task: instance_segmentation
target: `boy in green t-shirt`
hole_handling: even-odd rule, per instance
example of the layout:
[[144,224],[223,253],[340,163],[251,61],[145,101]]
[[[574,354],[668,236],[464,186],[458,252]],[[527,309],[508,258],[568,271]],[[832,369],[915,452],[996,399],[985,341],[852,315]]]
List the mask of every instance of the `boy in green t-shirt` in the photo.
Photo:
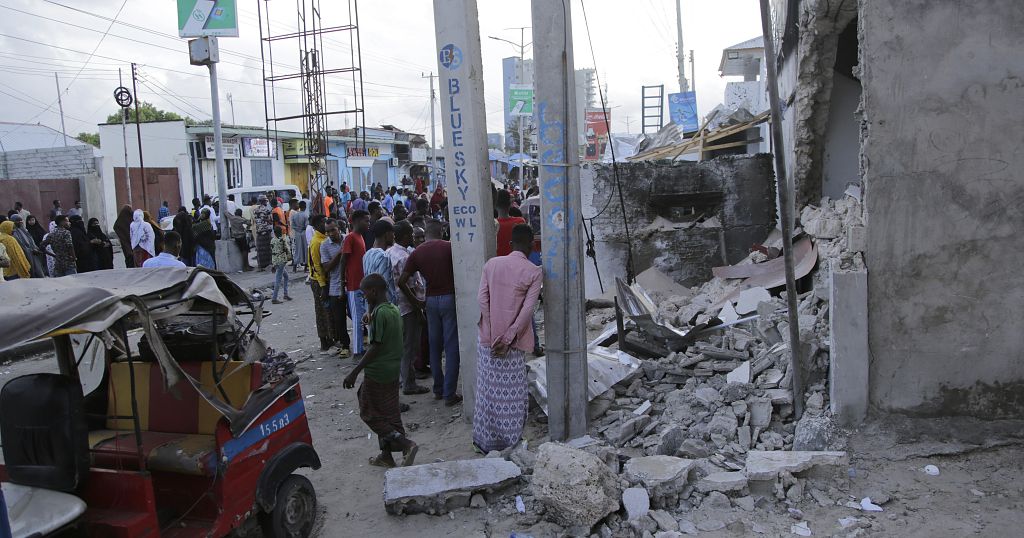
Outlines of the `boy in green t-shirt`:
[[360,285],[360,290],[364,295],[369,307],[370,346],[360,361],[343,382],[344,388],[353,388],[360,371],[366,371],[357,393],[361,418],[378,437],[381,453],[368,461],[372,465],[386,467],[396,467],[392,452],[399,451],[403,453],[403,466],[413,465],[418,448],[417,444],[406,437],[400,413],[399,390],[399,374],[403,349],[402,319],[398,308],[387,300],[387,283],[378,273],[365,276]]

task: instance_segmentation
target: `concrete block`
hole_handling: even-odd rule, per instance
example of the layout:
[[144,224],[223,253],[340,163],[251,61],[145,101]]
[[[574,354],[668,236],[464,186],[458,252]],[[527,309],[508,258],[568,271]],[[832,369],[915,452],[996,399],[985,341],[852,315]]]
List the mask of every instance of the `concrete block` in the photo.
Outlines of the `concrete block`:
[[234,273],[242,271],[247,262],[244,258],[241,252],[233,240],[216,240],[216,264],[219,271],[226,273]]
[[643,488],[628,488],[622,492],[622,503],[626,510],[628,520],[633,521],[638,519],[647,515],[650,509],[650,499],[647,491]]
[[763,451],[755,450],[748,453],[744,472],[749,480],[757,481],[762,480],[774,480],[783,471],[791,474],[807,470],[819,465],[845,465],[848,461],[847,453],[842,451]]
[[750,417],[750,426],[757,427],[764,427],[768,426],[771,420],[772,410],[772,401],[768,398],[752,398],[747,400]]
[[442,514],[456,508],[468,507],[475,493],[499,491],[516,483],[522,473],[516,464],[502,459],[470,459],[394,468],[386,471],[384,483],[384,497],[385,509],[389,514],[418,513]]
[[710,474],[696,483],[696,489],[703,493],[708,493],[713,491],[724,492],[740,491],[746,487],[748,482],[747,476],[743,472],[738,471],[734,472],[719,472]]
[[849,427],[861,423],[866,417],[869,399],[869,362],[867,300],[868,295],[866,270],[845,272],[839,271],[833,266],[830,271],[831,288],[830,299],[830,363],[829,378],[831,411],[840,425]]
[[617,478],[603,461],[595,455],[563,445],[549,442],[540,446],[531,486],[535,498],[545,506],[547,518],[560,525],[567,527],[583,526],[590,528],[607,515],[619,509],[620,492]]

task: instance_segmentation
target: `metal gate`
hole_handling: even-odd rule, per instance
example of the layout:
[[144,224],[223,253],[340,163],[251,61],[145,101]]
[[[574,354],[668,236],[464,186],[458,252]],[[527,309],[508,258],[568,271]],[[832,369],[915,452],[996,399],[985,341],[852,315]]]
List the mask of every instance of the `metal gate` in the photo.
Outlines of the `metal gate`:
[[371,179],[373,184],[379,183],[386,187],[389,185],[388,174],[388,161],[375,161],[373,164],[371,174]]

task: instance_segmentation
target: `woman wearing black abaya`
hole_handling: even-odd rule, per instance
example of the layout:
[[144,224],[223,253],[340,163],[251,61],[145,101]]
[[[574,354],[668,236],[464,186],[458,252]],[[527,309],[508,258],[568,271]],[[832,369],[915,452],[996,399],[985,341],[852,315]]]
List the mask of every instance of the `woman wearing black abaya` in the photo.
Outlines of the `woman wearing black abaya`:
[[69,218],[71,236],[76,258],[76,267],[78,273],[90,272],[96,270],[96,259],[84,221],[80,215],[74,215]]
[[126,268],[135,268],[133,249],[131,241],[131,232],[130,228],[133,221],[133,211],[131,207],[126,204],[120,210],[117,218],[113,227],[115,233],[118,238],[125,263]]
[[195,244],[193,229],[193,219],[184,206],[179,209],[173,220],[173,230],[181,236],[181,250],[179,256],[180,260],[188,266],[194,266],[195,262],[194,258]]
[[87,231],[90,242],[95,258],[97,270],[113,269],[113,254],[112,245],[108,236],[100,227],[98,219],[92,218],[88,220]]

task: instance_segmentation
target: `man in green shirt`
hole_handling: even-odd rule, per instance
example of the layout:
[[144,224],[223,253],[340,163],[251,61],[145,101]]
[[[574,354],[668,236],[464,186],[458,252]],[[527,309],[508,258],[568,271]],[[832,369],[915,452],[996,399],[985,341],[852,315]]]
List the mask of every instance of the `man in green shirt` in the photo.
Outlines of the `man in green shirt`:
[[344,388],[353,388],[360,372],[364,370],[365,374],[357,393],[361,418],[378,437],[381,453],[368,461],[372,465],[386,467],[396,467],[392,452],[401,451],[403,455],[403,466],[412,466],[419,447],[406,436],[400,413],[399,390],[399,374],[403,350],[403,322],[398,308],[388,301],[388,285],[381,275],[374,273],[366,276],[359,285],[369,308],[370,345],[360,361],[343,382]]

